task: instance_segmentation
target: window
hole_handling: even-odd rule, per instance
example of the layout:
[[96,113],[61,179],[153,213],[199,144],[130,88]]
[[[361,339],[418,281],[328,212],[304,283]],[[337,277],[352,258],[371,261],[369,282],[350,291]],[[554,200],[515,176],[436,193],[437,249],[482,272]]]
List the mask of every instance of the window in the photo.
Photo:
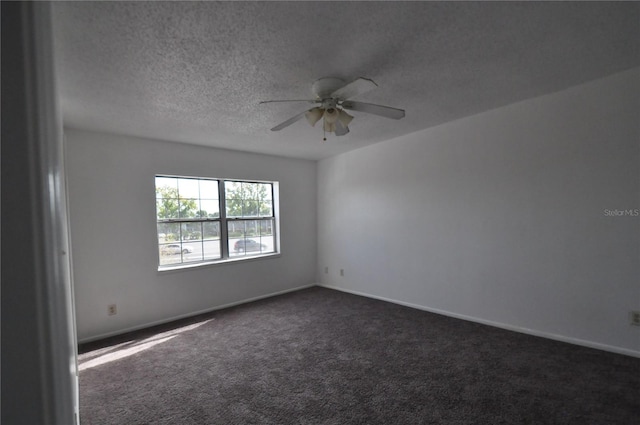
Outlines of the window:
[[258,182],[165,176],[156,176],[156,207],[159,261],[159,269],[185,265],[193,265],[223,261],[276,253],[276,220],[274,204],[274,188],[278,188],[276,182]]

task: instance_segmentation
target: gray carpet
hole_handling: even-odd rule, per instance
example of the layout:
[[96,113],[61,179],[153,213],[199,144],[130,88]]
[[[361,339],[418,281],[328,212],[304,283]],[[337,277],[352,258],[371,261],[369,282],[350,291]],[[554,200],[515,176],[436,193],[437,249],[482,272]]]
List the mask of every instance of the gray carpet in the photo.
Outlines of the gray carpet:
[[315,287],[131,334],[80,346],[80,408],[82,425],[197,424],[619,424],[640,424],[640,359],[529,336],[322,288]]

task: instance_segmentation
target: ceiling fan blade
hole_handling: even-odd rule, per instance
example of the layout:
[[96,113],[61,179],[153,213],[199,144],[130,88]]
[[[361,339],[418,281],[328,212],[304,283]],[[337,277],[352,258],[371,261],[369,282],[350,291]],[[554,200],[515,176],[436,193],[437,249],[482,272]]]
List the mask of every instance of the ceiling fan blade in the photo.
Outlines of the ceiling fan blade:
[[290,102],[301,102],[314,103],[318,103],[320,102],[316,100],[302,99],[296,99],[292,100],[274,100],[260,101],[259,104],[273,103]]
[[373,80],[361,77],[353,81],[338,89],[331,93],[330,97],[345,100],[358,95],[362,94],[371,90],[377,87],[377,84]]
[[369,113],[393,119],[402,119],[405,115],[405,110],[390,107],[354,101],[344,101],[341,105],[344,109],[353,110],[361,112]]
[[341,136],[345,135],[350,132],[348,126],[341,124],[343,123],[339,120],[338,119],[335,123],[335,135],[337,136]]
[[308,111],[305,111],[292,117],[278,125],[272,128],[271,131],[278,131],[290,125],[303,118]]

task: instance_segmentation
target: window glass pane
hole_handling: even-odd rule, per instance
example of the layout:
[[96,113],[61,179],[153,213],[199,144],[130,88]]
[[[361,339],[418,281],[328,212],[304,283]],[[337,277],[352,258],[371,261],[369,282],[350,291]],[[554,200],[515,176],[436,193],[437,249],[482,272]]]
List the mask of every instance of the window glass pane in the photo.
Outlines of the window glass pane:
[[264,235],[260,237],[261,249],[261,253],[270,253],[275,252],[275,239],[273,235]]
[[273,211],[271,201],[265,201],[263,200],[260,205],[260,208],[259,215],[263,217],[270,216],[268,217],[273,216]]
[[178,184],[179,196],[182,198],[193,198],[197,199],[200,197],[199,190],[199,184],[197,179],[188,179],[182,178],[178,180]]
[[243,204],[242,195],[242,184],[238,182],[225,181],[225,193],[226,213],[227,217],[241,217],[242,215]]
[[216,239],[220,239],[220,222],[206,222],[202,223],[203,235],[203,239],[208,240]]
[[257,200],[253,199],[245,199],[243,203],[243,217],[254,217],[258,216],[258,209],[259,203]]
[[262,237],[267,236],[273,236],[274,234],[274,221],[272,220],[261,220],[260,223],[260,232]]
[[260,205],[260,191],[263,187],[263,185],[258,183],[247,183],[246,186],[244,202],[244,217],[256,217],[259,215]]
[[242,198],[241,190],[242,186],[242,182],[226,181],[224,182],[225,190],[225,195],[226,199],[233,198]]
[[248,217],[269,216],[273,216],[272,185],[267,183],[254,183],[225,181],[226,207],[227,217]]
[[251,237],[258,236],[260,235],[260,231],[259,222],[256,220],[246,220],[245,223],[245,237]]
[[166,230],[167,224],[165,223],[157,223],[157,225],[158,243],[161,244],[167,242],[167,228]]
[[194,222],[190,223],[181,223],[181,235],[183,241],[200,240],[202,239],[202,223],[198,222]]
[[173,243],[169,244],[159,244],[159,249],[160,265],[177,264],[182,263],[182,248],[180,243]]
[[244,220],[240,221],[228,222],[228,228],[229,240],[228,244],[230,257],[234,257],[266,253],[275,251],[275,239],[273,233],[273,222],[270,220]]
[[219,200],[200,200],[200,210],[197,215],[198,217],[207,218],[219,218]]
[[262,199],[264,200],[271,201],[272,199],[272,185],[269,183],[262,183],[264,184],[260,184],[259,190],[259,194]]
[[158,220],[159,219],[179,218],[179,207],[177,183],[177,178],[168,178],[156,177],[156,212]]
[[200,210],[199,199],[194,199],[180,198],[179,201],[179,209],[178,207],[179,218],[192,218],[196,217],[197,212]]
[[260,216],[273,216],[273,209],[272,188],[272,184],[262,184],[260,195]]
[[240,251],[240,246],[244,243],[245,235],[245,221],[234,221],[236,220],[227,222],[228,248],[228,250],[230,257],[236,256],[244,253]]
[[235,199],[227,199],[226,202],[227,217],[233,218],[238,217],[242,217],[243,213],[243,201]]
[[215,199],[215,200],[219,199],[218,192],[218,180],[200,180],[200,198],[203,199]]
[[173,242],[180,241],[180,223],[158,223],[157,227],[158,233],[159,243],[169,243]]
[[166,191],[169,191],[174,194],[171,197],[177,198],[177,178],[161,177],[156,177],[155,179],[156,193],[156,197],[159,198],[163,197]]
[[275,252],[275,239],[274,224],[274,220],[259,220],[260,232],[260,242],[262,246],[261,253]]
[[255,237],[250,237],[229,239],[229,253],[230,257],[251,255],[274,252],[274,236],[267,236],[263,237],[257,236]]
[[218,259],[221,258],[221,244],[219,239],[215,240],[203,240],[203,259],[206,260]]
[[257,199],[258,197],[258,186],[260,186],[256,183],[252,183],[244,182],[242,183],[243,193],[243,198],[246,199]]
[[227,226],[228,238],[237,238],[244,237],[244,222],[242,221],[234,221],[236,220],[227,222]]
[[173,199],[164,198],[162,199],[156,199],[156,214],[158,220],[178,218],[178,199]]
[[202,245],[202,241],[195,242],[182,242],[182,262],[202,261],[203,257]]

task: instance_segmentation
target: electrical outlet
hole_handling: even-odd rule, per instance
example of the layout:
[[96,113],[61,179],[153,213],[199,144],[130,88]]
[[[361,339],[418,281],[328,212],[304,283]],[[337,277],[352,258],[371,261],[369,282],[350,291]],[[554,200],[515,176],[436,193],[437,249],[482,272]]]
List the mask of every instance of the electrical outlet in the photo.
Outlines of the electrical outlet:
[[631,325],[640,326],[640,311],[630,311],[629,317],[630,323]]
[[116,304],[110,304],[112,305],[108,305],[108,314],[109,316],[116,315],[117,311],[117,307]]
[[326,266],[325,265],[324,272],[326,274],[328,274],[329,270],[330,269]]
[[340,269],[340,276],[344,276],[344,269]]

